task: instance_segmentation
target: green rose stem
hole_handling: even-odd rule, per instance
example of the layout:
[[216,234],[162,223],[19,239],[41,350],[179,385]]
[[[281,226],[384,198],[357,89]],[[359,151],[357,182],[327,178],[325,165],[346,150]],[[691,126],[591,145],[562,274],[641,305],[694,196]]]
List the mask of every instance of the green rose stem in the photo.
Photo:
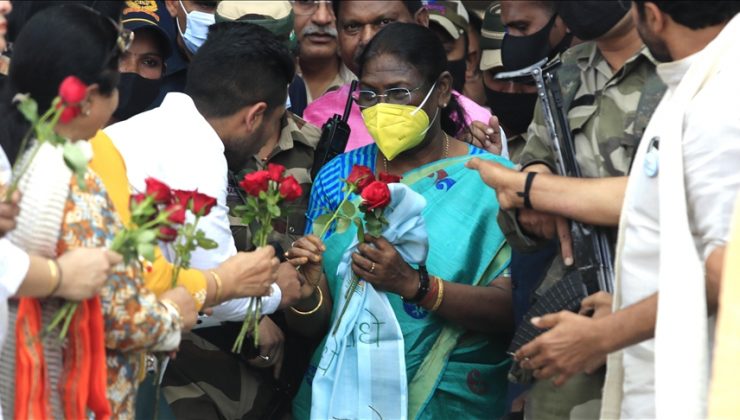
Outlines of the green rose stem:
[[37,138],[37,142],[34,148],[31,152],[30,157],[22,168],[18,167],[22,159],[17,158],[13,165],[12,170],[13,178],[6,193],[5,200],[6,202],[10,201],[12,194],[16,191],[23,174],[27,171],[31,163],[35,157],[44,141],[39,135],[38,126],[47,121],[50,117],[54,117],[51,122],[52,127],[56,125],[60,117],[63,107],[57,108],[60,98],[56,98],[52,103],[51,107],[27,130],[22,140],[18,151],[23,152],[26,148],[32,133],[36,132]]
[[[342,319],[348,307],[350,300],[354,294],[359,284],[359,279],[353,271],[351,277],[350,285],[345,295],[345,301],[339,314],[336,322],[331,335],[336,335]],[[357,228],[358,245],[364,243],[365,243],[365,237],[362,222],[360,218],[355,218],[354,223],[356,224]],[[351,271],[351,265],[350,268]]]
[[[241,353],[243,343],[247,333],[251,330],[254,338],[254,346],[258,348],[259,342],[259,325],[262,309],[262,301],[261,297],[255,297],[251,299],[247,309],[247,313],[240,330],[239,334],[236,339],[232,348],[232,353]],[[259,247],[263,247],[267,245],[268,236],[272,230],[272,215],[266,212],[266,214],[256,218],[259,226],[254,236],[255,242]]]
[[[183,229],[183,247],[186,251],[190,249],[189,245],[194,241],[195,237],[196,228],[201,216],[196,213],[194,222],[192,225],[186,224]],[[183,264],[183,253],[175,251],[175,256],[173,275],[171,281],[172,283],[171,288],[176,288],[178,277]],[[178,250],[175,245],[175,250]]]

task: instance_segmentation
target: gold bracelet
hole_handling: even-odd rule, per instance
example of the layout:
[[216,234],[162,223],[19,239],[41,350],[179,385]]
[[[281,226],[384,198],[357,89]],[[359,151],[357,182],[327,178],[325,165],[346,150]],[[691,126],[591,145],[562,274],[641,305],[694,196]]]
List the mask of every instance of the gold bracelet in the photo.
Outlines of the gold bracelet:
[[291,306],[291,310],[295,313],[299,315],[305,316],[310,315],[318,311],[321,306],[322,306],[323,300],[323,294],[321,290],[321,287],[316,287],[317,292],[318,290],[319,301],[315,308],[309,311],[305,312],[298,310],[295,308]]
[[214,271],[210,271],[210,272],[213,276],[214,280],[216,284],[216,289],[214,302],[216,303],[220,303],[221,294],[222,290],[222,281],[219,275]]
[[431,310],[433,312],[437,310],[440,307],[443,300],[444,292],[444,282],[441,278],[437,277],[438,285],[438,294],[437,299]]
[[170,299],[166,298],[159,300],[160,304],[161,304],[166,307],[168,307],[168,306],[176,311],[179,320],[180,328],[184,327],[184,319],[180,308],[179,305]]
[[47,295],[47,297],[52,297],[58,290],[61,284],[61,280],[60,271],[61,271],[56,261],[52,259],[48,259],[47,262],[51,278],[52,278],[53,286],[51,290]]

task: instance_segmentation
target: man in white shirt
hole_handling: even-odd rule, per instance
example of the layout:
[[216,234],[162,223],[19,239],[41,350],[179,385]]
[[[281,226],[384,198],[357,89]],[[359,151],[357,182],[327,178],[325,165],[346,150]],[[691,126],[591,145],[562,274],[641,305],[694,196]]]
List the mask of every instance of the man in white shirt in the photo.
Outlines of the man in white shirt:
[[[718,249],[727,239],[733,202],[740,185],[740,119],[732,102],[740,93],[740,86],[734,81],[740,55],[736,40],[740,34],[740,3],[717,1],[692,2],[633,2],[633,14],[641,36],[655,58],[664,62],[656,70],[669,89],[644,134],[629,178],[607,178],[598,180],[568,179],[552,176],[538,177],[532,185],[529,197],[534,206],[560,215],[595,224],[620,225],[614,312],[610,314],[608,296],[594,296],[582,302],[582,309],[596,309],[593,318],[563,312],[532,320],[535,325],[550,330],[520,349],[515,356],[539,378],[551,378],[561,384],[576,372],[593,371],[602,365],[606,355],[617,351],[609,357],[602,418],[697,418],[706,417],[706,390],[712,318],[705,317],[716,310],[718,276],[702,268],[716,263]],[[517,207],[522,205],[515,192],[521,189],[524,180],[498,168],[481,167],[484,178],[497,188],[502,207]]]
[[[287,87],[294,75],[294,63],[286,47],[265,28],[241,22],[223,22],[212,26],[207,40],[194,57],[189,67],[185,93],[170,92],[159,107],[107,128],[105,132],[113,141],[125,160],[129,179],[134,189],[144,190],[146,177],[157,178],[175,189],[197,190],[217,199],[217,204],[208,216],[201,218],[197,227],[218,244],[217,249],[196,251],[192,254],[191,268],[209,269],[217,266],[236,252],[229,221],[227,204],[228,166],[240,167],[260,149],[268,138],[277,137],[288,91]],[[200,327],[219,325],[221,321],[240,321],[244,320],[250,297],[225,302],[215,307],[212,315],[204,320]],[[297,271],[292,268],[278,271],[278,284],[273,284],[272,295],[263,298],[263,315],[275,312],[281,303],[281,289],[278,285],[298,285]],[[279,356],[260,352],[265,360]],[[196,362],[204,366],[208,364],[206,360]],[[187,359],[187,355],[180,354],[180,359]]]

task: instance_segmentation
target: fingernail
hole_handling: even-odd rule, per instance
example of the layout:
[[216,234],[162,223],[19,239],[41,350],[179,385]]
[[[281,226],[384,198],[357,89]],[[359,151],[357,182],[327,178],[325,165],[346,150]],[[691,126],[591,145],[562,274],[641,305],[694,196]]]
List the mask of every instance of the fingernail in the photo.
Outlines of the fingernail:
[[487,128],[485,132],[487,133],[485,134],[493,134],[494,132],[495,131],[491,128]]
[[564,262],[566,266],[570,266],[573,265],[574,261],[572,257],[568,257],[564,259]]
[[535,317],[531,319],[531,323],[535,325],[538,324],[539,324],[541,318],[539,317]]

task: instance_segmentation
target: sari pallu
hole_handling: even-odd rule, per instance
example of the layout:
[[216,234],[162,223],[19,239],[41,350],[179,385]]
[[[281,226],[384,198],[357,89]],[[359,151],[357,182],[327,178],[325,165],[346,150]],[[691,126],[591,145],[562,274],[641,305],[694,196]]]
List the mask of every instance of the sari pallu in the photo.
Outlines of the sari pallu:
[[[402,331],[404,341],[406,373],[408,380],[409,418],[431,418],[447,413],[465,413],[471,417],[496,418],[504,414],[509,360],[505,353],[508,339],[467,332],[414,305],[404,303],[400,296],[388,293],[387,297]],[[430,249],[426,265],[429,273],[451,282],[474,285],[487,286],[507,268],[510,260],[510,250],[496,222],[498,206],[494,193],[480,179],[476,172],[465,169],[464,164],[472,156],[462,156],[434,162],[405,174],[402,181],[426,199],[427,205],[422,213],[428,232]],[[334,302],[338,302],[341,280],[335,276],[341,256],[356,234],[356,230],[351,228],[341,234],[334,234],[325,241],[324,268]],[[294,403],[294,415],[298,418],[309,418],[312,386],[320,357],[325,347],[327,336],[315,353]],[[511,166],[504,158],[482,153],[478,157]],[[335,303],[330,325],[334,324],[339,308]],[[372,154],[377,153],[377,148],[371,144]],[[358,148],[357,153],[359,159],[363,150]]]

